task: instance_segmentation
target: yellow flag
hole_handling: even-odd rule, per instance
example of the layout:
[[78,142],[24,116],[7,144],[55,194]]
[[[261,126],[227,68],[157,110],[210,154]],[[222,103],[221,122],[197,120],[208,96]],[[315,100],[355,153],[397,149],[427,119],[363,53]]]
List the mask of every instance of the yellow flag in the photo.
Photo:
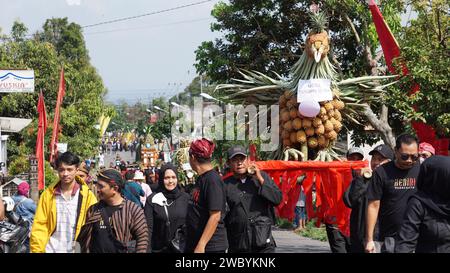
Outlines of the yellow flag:
[[[100,123],[100,136],[103,136],[105,134],[106,130],[109,125],[111,118],[112,117],[106,116],[108,117],[104,117],[102,121],[102,123]],[[103,117],[103,115],[101,116]]]

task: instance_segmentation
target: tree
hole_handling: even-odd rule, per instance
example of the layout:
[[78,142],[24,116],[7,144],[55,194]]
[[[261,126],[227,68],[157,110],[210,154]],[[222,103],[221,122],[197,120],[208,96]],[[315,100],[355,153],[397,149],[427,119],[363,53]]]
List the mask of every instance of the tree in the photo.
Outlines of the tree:
[[17,42],[23,42],[28,31],[27,27],[22,23],[18,21],[15,21],[13,24],[11,32],[11,36],[13,40]]
[[47,19],[43,26],[43,31],[35,33],[34,38],[39,41],[51,43],[54,47],[59,56],[72,63],[77,64],[76,67],[85,65],[89,65],[89,59],[88,52],[86,48],[84,38],[81,30],[81,26],[75,23],[69,23],[67,17],[63,18],[57,18]]
[[[309,22],[307,14],[311,1],[294,0],[286,1],[276,1],[272,0],[256,1],[232,0],[229,4],[219,3],[213,9],[212,14],[218,21],[212,25],[212,30],[224,32],[224,36],[214,41],[204,42],[196,52],[196,68],[199,73],[206,73],[214,82],[221,83],[229,82],[233,78],[239,78],[238,69],[255,70],[270,75],[272,70],[286,78],[289,74],[288,70],[299,57],[302,50],[301,44],[307,33]],[[332,43],[331,59],[339,72],[342,78],[347,78],[368,75],[376,75],[385,73],[386,69],[383,64],[382,53],[376,51],[379,45],[377,36],[368,7],[365,1],[348,0],[325,0],[319,2],[321,9],[327,11],[329,18],[329,26]],[[360,116],[358,120],[362,125],[356,125],[352,122],[345,122],[345,128],[355,131],[355,144],[376,142],[379,136],[367,134],[365,130],[365,124],[371,124],[379,132],[386,143],[393,144],[394,135],[403,130],[402,121],[403,114],[392,108],[388,108],[385,101],[378,101],[360,110],[366,114]],[[400,30],[400,14],[404,9],[403,1],[397,0],[387,0],[382,3],[381,7],[385,18],[395,34]]]
[[[5,36],[0,45],[0,67],[7,67],[19,69],[33,69],[35,73],[35,89],[43,92],[46,104],[48,121],[49,126],[45,140],[45,148],[49,145],[52,128],[53,114],[56,102],[59,82],[59,72],[63,65],[65,72],[66,92],[61,109],[61,130],[59,142],[67,142],[69,150],[74,152],[81,157],[86,157],[94,155],[99,142],[99,131],[94,127],[102,113],[111,113],[112,109],[104,104],[104,97],[106,93],[102,80],[94,67],[90,64],[81,29],[77,24],[67,22],[67,18],[46,20],[44,33],[37,32],[32,39],[23,37],[24,25],[18,22],[14,24],[11,35],[13,39]],[[13,117],[30,118],[34,121],[19,134],[14,134],[9,138],[8,151],[11,161],[35,152],[35,145],[37,129],[37,107],[38,92],[33,93],[22,93],[0,94],[0,115]],[[49,25],[52,25],[52,35],[50,35]],[[18,149],[22,144],[24,148]]]
[[[410,24],[402,29],[399,41],[402,51],[402,58],[398,61],[406,61],[410,74],[409,76],[404,78],[401,85],[407,90],[416,82],[420,87],[420,92],[412,96],[405,96],[405,90],[395,90],[394,96],[391,96],[391,104],[401,109],[406,115],[407,121],[416,120],[421,120],[431,125],[436,129],[438,136],[445,137],[450,137],[450,86],[448,78],[450,74],[450,58],[448,47],[450,30],[448,13],[449,7],[448,1],[412,1],[412,7],[417,13],[417,19],[411,20]],[[417,105],[417,110],[413,109],[412,105]]]

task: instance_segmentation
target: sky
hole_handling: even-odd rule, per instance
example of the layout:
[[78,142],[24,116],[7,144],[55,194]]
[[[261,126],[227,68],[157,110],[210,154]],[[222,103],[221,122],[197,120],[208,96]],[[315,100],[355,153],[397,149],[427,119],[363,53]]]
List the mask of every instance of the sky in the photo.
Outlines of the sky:
[[[107,100],[116,103],[122,100],[132,104],[140,101],[146,103],[153,97],[165,96],[170,97],[179,92],[183,91],[196,75],[194,66],[195,60],[195,51],[203,41],[209,41],[219,37],[220,33],[210,31],[210,26],[214,19],[211,15],[211,10],[218,0],[212,0],[205,3],[118,22],[83,28],[86,45],[93,65],[101,76],[108,91]],[[30,34],[41,29],[47,18],[68,17],[69,22],[74,22],[82,26],[86,26],[116,19],[157,12],[205,1],[203,0],[46,0],[0,0],[1,13],[0,20],[0,27],[3,33],[9,34],[14,21],[19,20],[27,26]]]
[[[101,76],[108,91],[107,100],[116,103],[123,100],[131,104],[138,102],[148,103],[153,97],[164,96],[168,98],[185,89],[196,75],[194,66],[195,60],[195,51],[203,41],[210,41],[224,34],[210,31],[210,24],[215,21],[211,14],[212,7],[220,0],[212,0],[197,5],[118,22],[83,28],[87,48],[93,65]],[[112,20],[156,12],[205,1],[205,0],[48,0],[0,0],[1,13],[0,20],[0,27],[3,33],[9,34],[12,25],[15,20],[23,22],[28,28],[30,34],[41,29],[46,19],[54,17],[68,17],[69,21],[85,26]],[[402,18],[403,25],[410,14],[405,14]]]

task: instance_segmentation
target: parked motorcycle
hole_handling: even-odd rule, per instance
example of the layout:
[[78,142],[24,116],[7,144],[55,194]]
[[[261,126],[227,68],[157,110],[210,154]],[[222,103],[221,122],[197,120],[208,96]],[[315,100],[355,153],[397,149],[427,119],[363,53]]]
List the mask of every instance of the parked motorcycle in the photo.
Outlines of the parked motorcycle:
[[27,253],[27,249],[25,245],[25,242],[28,237],[30,228],[30,222],[24,219],[17,214],[14,210],[15,204],[14,200],[10,197],[3,197],[3,204],[4,202],[6,221],[0,221],[0,253]]

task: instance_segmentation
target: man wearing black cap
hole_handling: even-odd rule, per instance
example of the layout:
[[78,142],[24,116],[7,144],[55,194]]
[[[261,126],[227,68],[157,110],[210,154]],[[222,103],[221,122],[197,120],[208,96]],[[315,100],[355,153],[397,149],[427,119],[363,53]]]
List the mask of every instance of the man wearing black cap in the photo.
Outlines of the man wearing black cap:
[[357,147],[351,147],[347,152],[346,157],[348,161],[360,161],[364,159],[364,152],[361,148]]
[[362,169],[360,173],[353,171],[353,179],[349,187],[345,193],[343,199],[346,206],[352,209],[350,219],[350,244],[351,242],[350,251],[353,253],[365,253],[365,246],[364,242],[365,238],[366,220],[366,213],[368,201],[366,195],[367,190],[373,171],[379,166],[393,160],[394,156],[392,149],[388,145],[382,144],[376,147],[368,154],[372,156],[370,163],[371,169]]
[[[113,169],[107,169],[98,174],[97,190],[100,202],[90,207],[87,213],[86,222],[81,231],[78,240],[80,243],[82,252],[99,253],[117,253],[132,252],[143,253],[147,252],[149,240],[148,228],[143,209],[132,201],[124,199],[121,194],[121,191],[124,186],[124,182],[120,173]],[[135,246],[132,246],[134,240],[136,242]]]
[[[324,222],[328,240],[332,253],[346,253],[351,252],[351,239],[347,236],[341,232],[336,223],[332,223],[328,217],[324,219]],[[347,150],[346,156],[347,161],[360,161],[364,159],[364,152],[361,148],[357,147],[352,147]]]
[[253,164],[249,164],[247,158],[247,154],[244,148],[240,146],[233,146],[228,151],[228,163],[233,175],[225,180],[226,199],[230,210],[225,218],[229,243],[229,253],[245,252],[260,253],[274,252],[275,244],[271,231],[271,225],[275,223],[274,208],[282,201],[282,194],[280,190],[265,172],[261,171]]

